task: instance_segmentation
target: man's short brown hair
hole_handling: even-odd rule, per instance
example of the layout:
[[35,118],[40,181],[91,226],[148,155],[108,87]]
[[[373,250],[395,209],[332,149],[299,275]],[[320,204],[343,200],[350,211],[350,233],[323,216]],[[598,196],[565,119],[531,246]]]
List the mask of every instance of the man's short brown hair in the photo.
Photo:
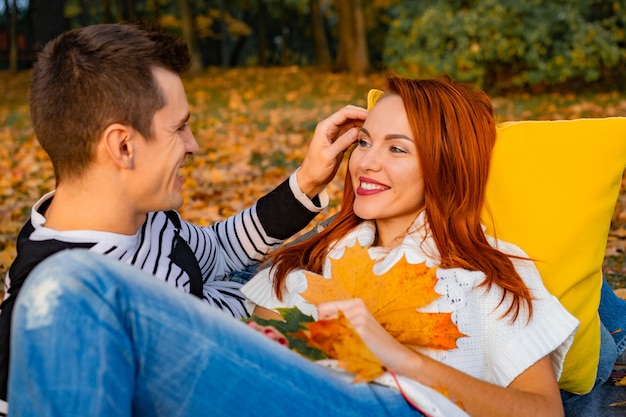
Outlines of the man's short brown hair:
[[164,98],[153,77],[152,68],[159,67],[181,74],[189,68],[190,59],[186,44],[179,39],[161,29],[140,24],[120,23],[95,25],[65,32],[44,47],[34,67],[30,95],[30,108],[33,125],[38,140],[51,159],[58,183],[62,178],[80,176],[93,159],[96,143],[103,130],[112,123],[120,123],[133,127],[147,139],[151,137],[151,124],[154,113],[164,105]]

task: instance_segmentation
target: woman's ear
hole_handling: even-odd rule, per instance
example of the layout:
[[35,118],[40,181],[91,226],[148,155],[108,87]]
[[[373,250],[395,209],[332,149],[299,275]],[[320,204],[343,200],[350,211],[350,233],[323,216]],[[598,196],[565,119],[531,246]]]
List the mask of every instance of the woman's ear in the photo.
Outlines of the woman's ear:
[[121,168],[128,169],[133,167],[134,163],[134,149],[132,139],[133,130],[127,126],[117,123],[110,125],[103,131],[101,138],[101,144],[103,150],[110,160]]

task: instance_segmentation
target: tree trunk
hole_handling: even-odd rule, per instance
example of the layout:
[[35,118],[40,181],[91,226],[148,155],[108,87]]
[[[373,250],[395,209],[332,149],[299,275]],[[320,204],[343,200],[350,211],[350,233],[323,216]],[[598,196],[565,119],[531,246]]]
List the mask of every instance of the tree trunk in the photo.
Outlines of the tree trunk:
[[118,14],[116,21],[130,21],[132,22],[137,20],[135,8],[133,0],[116,0],[116,7]]
[[161,14],[159,0],[151,0],[150,3],[153,10],[153,17],[156,22],[159,22]]
[[238,66],[238,63],[241,55],[248,40],[248,36],[240,36],[235,43],[232,49],[232,53],[230,54],[229,61],[229,66],[234,67]]
[[280,55],[279,57],[281,66],[287,66],[289,61],[288,54],[287,42],[288,38],[288,29],[286,25],[286,8],[284,0],[280,0],[279,4],[280,6],[280,22],[281,34]]
[[226,11],[224,3],[224,0],[219,0],[220,22],[221,41],[220,42],[221,64],[224,68],[228,66],[228,33],[226,21]]
[[64,13],[65,4],[65,0],[31,0],[29,3],[29,10],[32,14],[33,40],[33,48],[36,52],[45,44],[60,34],[66,29]]
[[199,49],[194,27],[189,0],[178,0],[179,11],[181,22],[181,29],[183,38],[187,44],[191,58],[191,66],[189,72],[192,74],[200,72],[203,68],[202,58]]
[[349,70],[349,54],[352,49],[352,30],[351,28],[352,20],[350,16],[351,10],[351,0],[335,0],[334,3],[338,21],[337,28],[338,45],[336,61],[335,62],[335,71],[341,72]]
[[364,20],[363,4],[363,0],[353,0],[353,15],[352,13],[353,25],[354,47],[352,56],[350,72],[361,75],[366,73],[369,69],[369,57]]
[[362,0],[335,0],[334,3],[338,21],[338,46],[337,59],[335,65],[335,71],[346,71],[358,75],[364,74],[369,68],[369,58],[367,48],[367,42],[365,36],[365,31]]
[[[243,52],[245,45],[250,37],[251,36],[239,36],[233,47],[229,57],[229,66],[233,67],[237,67],[242,52]],[[250,9],[246,9],[243,13],[240,20],[241,20],[247,23],[250,21]]]
[[310,8],[313,38],[315,51],[316,63],[318,66],[326,69],[329,68],[331,63],[328,43],[324,27],[324,19],[321,10],[319,0],[310,0]]
[[80,0],[81,12],[79,16],[79,19],[81,26],[85,26],[89,25],[90,21],[89,16],[89,6],[87,0]]
[[112,23],[113,21],[113,17],[111,11],[111,7],[110,0],[102,0],[103,10],[104,11],[103,18],[103,23]]
[[268,65],[268,54],[267,35],[265,17],[267,13],[266,5],[263,0],[257,0],[258,11],[257,12],[257,32],[258,46],[257,50],[258,54],[258,62],[259,66],[264,67]]
[[118,22],[127,20],[125,13],[124,2],[121,0],[115,0],[115,8],[114,8],[117,13],[116,14],[113,18],[114,22]]
[[126,0],[125,5],[126,11],[126,15],[129,21],[133,21],[131,22],[137,21],[137,16],[134,3],[133,0]]
[[11,7],[10,33],[9,36],[10,41],[9,58],[9,72],[15,74],[18,70],[18,53],[17,30],[17,17],[18,11],[16,1],[18,0],[13,0]]

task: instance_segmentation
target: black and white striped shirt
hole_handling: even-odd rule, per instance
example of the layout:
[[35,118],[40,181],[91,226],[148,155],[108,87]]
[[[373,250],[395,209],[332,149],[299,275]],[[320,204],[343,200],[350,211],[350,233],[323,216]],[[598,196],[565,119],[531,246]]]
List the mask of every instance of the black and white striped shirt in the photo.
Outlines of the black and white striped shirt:
[[147,215],[146,221],[134,236],[107,232],[83,230],[59,231],[45,227],[45,209],[54,196],[54,192],[48,193],[34,205],[30,219],[21,230],[17,245],[17,256],[7,275],[7,290],[0,314],[0,400],[5,395],[8,364],[9,331],[13,304],[26,277],[37,264],[60,250],[75,248],[84,248],[114,258],[143,270],[185,292],[191,292],[189,269],[172,259],[177,233],[189,247],[201,272],[202,287],[201,298],[211,305],[215,306],[238,318],[247,316],[243,295],[239,289],[242,284],[227,280],[229,274],[260,262],[269,251],[306,226],[329,202],[325,193],[319,196],[319,207],[300,191],[294,173],[290,178],[260,200],[253,206],[236,215],[207,227],[200,227],[181,220],[177,213],[154,212]]

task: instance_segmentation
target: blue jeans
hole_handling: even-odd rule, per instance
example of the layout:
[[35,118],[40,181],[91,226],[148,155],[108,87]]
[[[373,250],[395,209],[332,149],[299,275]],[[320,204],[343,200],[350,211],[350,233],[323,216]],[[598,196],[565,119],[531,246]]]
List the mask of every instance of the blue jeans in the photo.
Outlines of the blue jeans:
[[267,416],[421,416],[395,390],[375,384],[352,384],[332,375],[325,369],[284,348],[238,321],[186,294],[173,290],[165,284],[129,266],[87,251],[73,250],[54,255],[35,269],[23,288],[14,310],[9,383],[9,412],[17,416],[196,416],[200,415]]
[[615,353],[618,356],[626,350],[626,301],[617,297],[605,279],[602,288],[599,310],[599,315],[602,322],[611,335],[615,344]]
[[590,393],[583,395],[577,395],[562,391],[561,395],[567,417],[576,417],[599,416],[607,417],[614,416],[624,416],[624,407],[610,407],[609,404],[626,401],[626,387],[616,387],[609,378],[617,358],[626,348],[626,301],[618,298],[614,293],[606,280],[604,280],[601,292],[601,297],[599,309],[599,315],[601,323],[601,341],[600,358],[595,386]]

